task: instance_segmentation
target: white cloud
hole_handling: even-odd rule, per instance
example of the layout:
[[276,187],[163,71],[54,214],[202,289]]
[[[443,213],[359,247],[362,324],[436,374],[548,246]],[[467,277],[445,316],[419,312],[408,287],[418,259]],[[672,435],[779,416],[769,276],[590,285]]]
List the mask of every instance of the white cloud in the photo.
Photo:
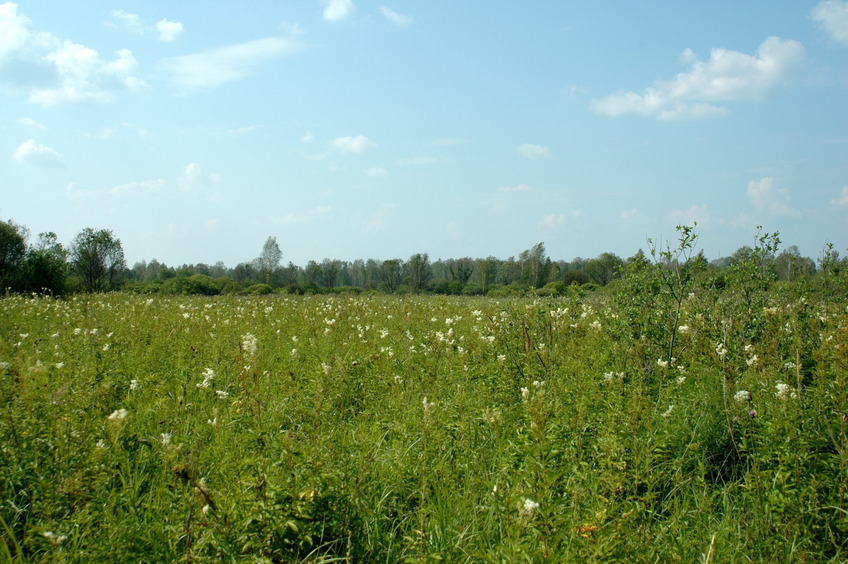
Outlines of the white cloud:
[[213,173],[208,173],[204,172],[199,163],[190,163],[179,177],[178,182],[179,189],[184,192],[202,189],[220,183],[220,175]]
[[30,118],[26,117],[21,117],[16,120],[16,124],[26,127],[37,129],[41,131],[45,131],[48,129],[43,125]]
[[370,218],[363,224],[362,231],[365,232],[379,232],[383,230],[386,224],[386,220],[392,217],[395,205],[391,203],[382,203],[372,214]]
[[371,177],[384,177],[388,175],[388,171],[384,168],[380,167],[373,167],[366,170],[366,174]]
[[619,214],[622,221],[630,224],[641,225],[646,225],[652,223],[652,219],[646,216],[635,207],[628,210],[624,210]]
[[158,33],[158,41],[171,42],[178,38],[184,32],[184,27],[182,23],[178,21],[171,21],[167,19],[162,19],[153,25],[149,25],[144,22],[141,17],[136,14],[126,12],[122,10],[113,10],[110,14],[115,22],[119,25],[139,35],[143,35],[148,32],[152,31]]
[[326,4],[323,14],[324,19],[328,21],[340,21],[346,19],[354,13],[355,7],[352,0],[326,0],[325,4]]
[[114,10],[109,13],[113,19],[121,25],[138,34],[143,34],[145,27],[141,18],[136,14],[126,12],[122,10]]
[[534,159],[551,156],[548,148],[544,146],[527,143],[517,146],[517,151],[522,157]]
[[500,192],[520,192],[529,191],[533,190],[533,187],[524,184],[520,184],[516,186],[503,187],[497,190]]
[[848,207],[848,184],[842,188],[840,196],[831,200],[831,204],[843,207]]
[[52,107],[68,102],[106,102],[112,99],[114,92],[125,90],[137,90],[147,85],[138,76],[138,65],[131,51],[124,49],[117,51],[115,60],[103,60],[97,51],[83,45],[60,39],[49,33],[32,31],[30,19],[17,13],[17,6],[10,2],[0,5],[0,66],[8,65],[0,75],[2,84],[10,91],[26,93],[30,102]]
[[579,210],[573,210],[568,213],[552,214],[544,214],[541,221],[537,224],[540,228],[549,229],[564,226],[571,228],[576,228],[582,225],[583,221],[583,212]]
[[811,12],[813,18],[832,38],[841,43],[848,45],[848,1],[838,0],[824,0],[817,5]]
[[633,114],[665,120],[694,119],[727,114],[729,108],[715,103],[744,100],[759,101],[787,79],[790,73],[799,66],[805,55],[804,47],[798,41],[769,37],[759,47],[755,56],[722,48],[712,50],[709,60],[701,62],[689,48],[681,56],[681,60],[692,66],[688,72],[680,73],[673,80],[658,81],[641,94],[632,91],[617,93],[591,102],[592,109],[597,113],[610,116]]
[[159,192],[163,190],[168,183],[162,178],[153,180],[131,182],[116,186],[108,190],[108,194],[119,195],[135,195],[140,193]]
[[51,148],[40,144],[31,139],[19,145],[11,157],[19,164],[24,164],[40,168],[62,168],[65,166],[63,156]]
[[166,19],[162,19],[154,25],[159,35],[159,40],[165,42],[170,42],[175,40],[184,32],[184,27],[182,23],[178,21],[171,21]]
[[377,146],[366,137],[361,135],[357,136],[348,136],[336,138],[330,142],[330,146],[332,149],[345,154],[360,154],[371,148]]
[[671,218],[677,225],[693,225],[696,223],[701,226],[707,225],[710,222],[712,213],[707,204],[698,205],[696,204],[685,210],[676,210],[671,212]]
[[788,189],[774,189],[774,177],[765,177],[758,181],[754,179],[748,183],[747,190],[747,195],[758,211],[769,213],[774,216],[797,216],[799,212],[789,205],[790,198]]
[[444,138],[434,141],[434,144],[440,146],[450,146],[463,145],[471,143],[471,140],[461,137],[457,137],[453,138]]
[[385,18],[395,25],[400,26],[407,26],[413,21],[411,17],[398,13],[385,6],[381,6],[380,9],[381,12]]
[[258,66],[282,56],[294,54],[302,49],[302,44],[294,39],[281,37],[270,37],[237,44],[219,47],[197,53],[161,60],[159,66],[170,75],[173,83],[184,88],[200,88],[217,86],[224,83],[241,79],[247,76]]

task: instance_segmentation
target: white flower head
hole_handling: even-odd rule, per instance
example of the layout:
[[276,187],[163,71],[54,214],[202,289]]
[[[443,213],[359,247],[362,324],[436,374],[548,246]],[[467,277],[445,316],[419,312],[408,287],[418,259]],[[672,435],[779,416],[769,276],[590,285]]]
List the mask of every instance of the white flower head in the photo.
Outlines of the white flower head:
[[657,366],[661,368],[665,368],[669,365],[668,361],[666,361],[660,358],[660,359],[657,360]]
[[536,502],[529,498],[525,498],[523,502],[519,508],[519,514],[521,517],[528,518],[532,517],[535,512],[536,512],[541,505],[537,502]]
[[229,393],[226,391],[220,390],[216,390],[216,394],[219,399],[226,399],[229,397]]
[[115,411],[109,415],[108,420],[117,421],[121,421],[125,419],[128,415],[128,411],[122,408]]
[[734,399],[738,402],[744,402],[752,400],[752,396],[751,392],[744,390],[738,390],[734,395]]
[[248,333],[242,336],[242,350],[249,356],[255,356],[258,346],[258,340],[255,336],[250,333]]

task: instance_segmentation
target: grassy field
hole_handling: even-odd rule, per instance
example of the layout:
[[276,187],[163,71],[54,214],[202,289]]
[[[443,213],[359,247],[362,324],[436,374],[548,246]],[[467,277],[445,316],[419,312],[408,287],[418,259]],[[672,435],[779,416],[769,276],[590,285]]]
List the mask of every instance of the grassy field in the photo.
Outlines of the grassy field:
[[7,297],[0,300],[0,560],[67,562],[211,561],[490,562],[604,561],[667,562],[844,562],[848,557],[848,322],[845,305],[799,289],[755,294],[693,289],[684,293],[670,292],[579,294],[547,299],[505,299],[374,296],[152,298],[120,294],[51,298]]

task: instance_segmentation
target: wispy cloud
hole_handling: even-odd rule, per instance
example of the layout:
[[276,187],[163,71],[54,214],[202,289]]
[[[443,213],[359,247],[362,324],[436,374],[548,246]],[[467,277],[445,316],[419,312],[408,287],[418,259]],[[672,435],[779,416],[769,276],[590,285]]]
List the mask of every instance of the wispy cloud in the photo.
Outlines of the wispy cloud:
[[178,185],[181,191],[185,192],[203,189],[218,184],[221,180],[220,175],[213,173],[208,173],[203,171],[200,164],[192,162],[188,165],[178,179]]
[[159,41],[166,42],[170,42],[175,40],[185,31],[182,22],[163,19],[152,25],[147,24],[139,15],[121,10],[114,10],[110,12],[112,19],[107,25],[115,26],[119,26],[139,35],[143,35],[149,32],[155,32]]
[[373,167],[366,170],[366,174],[371,177],[379,178],[388,176],[388,170],[382,167]]
[[376,144],[363,135],[358,135],[356,136],[348,136],[336,138],[329,143],[332,150],[347,154],[360,154],[371,148],[376,147]]
[[344,20],[351,16],[355,11],[355,7],[352,0],[326,0],[323,15],[324,19],[328,21],[339,21]]
[[708,225],[712,218],[712,212],[710,208],[707,204],[694,204],[687,209],[679,210],[675,210],[671,212],[671,218],[674,223],[680,225],[693,225],[696,223],[700,226]]
[[386,19],[395,25],[401,27],[409,25],[414,20],[410,17],[396,12],[385,6],[381,6],[380,9],[381,12]]
[[774,177],[765,177],[760,180],[753,180],[748,183],[747,190],[747,195],[750,200],[758,211],[767,213],[773,216],[795,216],[800,215],[798,211],[789,205],[790,199],[790,195],[788,189],[778,189],[774,187]]
[[813,19],[835,40],[841,43],[848,45],[848,1],[840,0],[824,0],[815,6],[811,13]]
[[842,188],[841,193],[839,196],[831,200],[831,204],[833,204],[842,207],[848,207],[848,184]]
[[292,38],[280,37],[270,37],[238,44],[223,46],[192,54],[161,60],[158,66],[171,76],[172,83],[180,87],[189,89],[213,87],[224,83],[241,79],[251,74],[261,65],[283,56],[295,54],[303,49],[303,43]]
[[727,107],[715,102],[748,101],[759,101],[787,79],[790,73],[799,66],[805,55],[805,48],[798,41],[769,37],[759,47],[756,54],[752,55],[721,48],[712,50],[709,60],[702,61],[688,48],[681,56],[681,60],[690,65],[690,71],[678,74],[673,80],[658,81],[641,94],[631,91],[617,93],[591,102],[592,109],[599,114],[614,116],[633,114],[665,120],[692,119],[723,115],[729,112]]
[[40,130],[41,131],[45,131],[48,129],[44,125],[30,118],[26,117],[21,117],[16,120],[16,124],[26,127]]
[[523,157],[532,159],[536,159],[550,156],[550,152],[547,147],[540,145],[525,143],[517,147],[517,152]]
[[12,159],[19,164],[23,164],[40,168],[62,168],[65,166],[64,159],[57,151],[47,146],[38,143],[32,139],[30,139],[19,146],[12,155]]

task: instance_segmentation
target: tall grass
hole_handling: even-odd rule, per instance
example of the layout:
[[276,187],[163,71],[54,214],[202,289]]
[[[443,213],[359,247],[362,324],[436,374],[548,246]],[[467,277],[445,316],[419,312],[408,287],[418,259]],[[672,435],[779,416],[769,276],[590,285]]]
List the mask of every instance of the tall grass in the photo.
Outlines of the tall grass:
[[844,304],[819,303],[815,295],[770,291],[754,307],[732,296],[694,287],[668,304],[658,289],[650,308],[605,296],[506,300],[421,297],[147,298],[115,294],[67,299],[5,297],[0,304],[0,559],[22,561],[265,561],[269,562],[534,561],[844,561],[848,556],[848,323]]

